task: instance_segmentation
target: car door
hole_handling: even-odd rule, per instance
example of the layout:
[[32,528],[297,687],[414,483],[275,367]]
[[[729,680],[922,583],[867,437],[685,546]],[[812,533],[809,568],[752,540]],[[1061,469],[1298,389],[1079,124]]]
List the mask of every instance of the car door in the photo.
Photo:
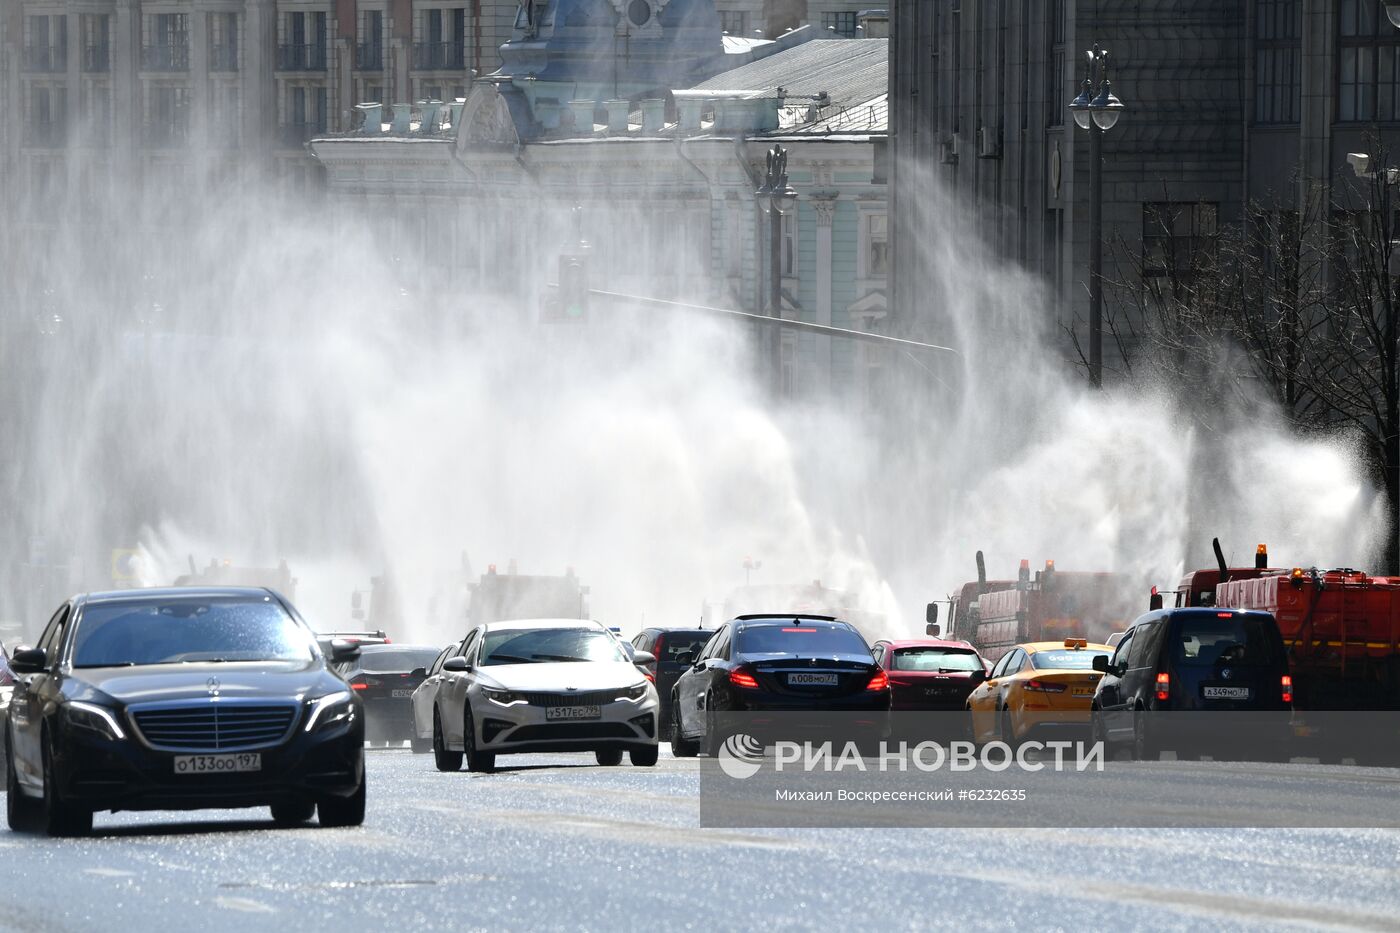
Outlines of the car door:
[[431,735],[432,723],[432,715],[437,689],[441,679],[441,668],[443,663],[459,647],[454,644],[444,648],[434,660],[427,672],[427,676],[412,695],[412,700],[415,731],[419,737],[427,737]]
[[1109,660],[1108,669],[1104,674],[1098,691],[1100,707],[1104,714],[1104,731],[1109,737],[1116,738],[1132,731],[1131,718],[1124,715],[1124,711],[1130,707],[1133,698],[1125,690],[1125,679],[1129,670],[1129,653],[1137,639],[1138,630],[1136,626],[1128,629]]
[[460,656],[467,660],[470,670],[465,672],[441,671],[442,679],[438,686],[437,706],[442,724],[445,740],[454,744],[462,741],[464,734],[464,707],[467,691],[474,676],[482,629],[474,629],[465,639],[457,652],[449,657]]
[[973,739],[980,742],[996,730],[1000,679],[1004,673],[1012,657],[1013,652],[1009,652],[997,661],[987,679],[972,691],[967,700],[971,711]]
[[17,677],[9,711],[17,776],[30,788],[42,788],[41,736],[45,707],[55,699],[63,677],[58,671],[59,653],[64,641],[72,607],[66,602],[51,618],[35,647],[46,653],[45,670]]
[[889,643],[882,641],[878,641],[872,648],[872,655],[877,665],[884,669],[888,670],[886,659],[888,653]]
[[703,699],[708,686],[709,665],[721,645],[727,638],[729,627],[727,623],[719,629],[701,651],[688,670],[679,678],[676,688],[676,695],[682,730],[685,735],[692,736],[703,731]]
[[1021,703],[1018,687],[1020,683],[1015,679],[1015,675],[1026,669],[1029,664],[1029,656],[1023,649],[1017,648],[1008,655],[1008,663],[994,690],[996,697],[995,710],[1002,710],[1011,705]]

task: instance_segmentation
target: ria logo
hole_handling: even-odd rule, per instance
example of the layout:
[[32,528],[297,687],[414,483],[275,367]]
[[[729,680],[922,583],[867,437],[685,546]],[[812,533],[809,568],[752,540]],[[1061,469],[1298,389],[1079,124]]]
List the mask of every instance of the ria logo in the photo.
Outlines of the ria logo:
[[738,733],[727,738],[719,749],[718,758],[720,767],[728,777],[740,780],[750,778],[760,770],[763,757],[763,746],[758,740],[744,733]]

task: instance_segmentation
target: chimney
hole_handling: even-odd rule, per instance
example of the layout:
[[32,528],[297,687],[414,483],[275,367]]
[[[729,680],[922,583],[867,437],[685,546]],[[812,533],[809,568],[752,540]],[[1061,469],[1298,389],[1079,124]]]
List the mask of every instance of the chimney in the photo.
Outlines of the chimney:
[[605,103],[608,131],[613,134],[626,133],[629,129],[629,120],[630,102],[625,99],[609,99]]
[[436,131],[435,125],[438,113],[442,107],[442,100],[423,100],[418,102],[420,113],[420,132],[424,134],[430,134]]
[[412,107],[408,102],[397,103],[392,104],[393,112],[391,120],[390,133],[396,135],[408,135],[411,130],[411,115]]
[[574,116],[574,122],[575,132],[585,135],[591,135],[594,127],[594,120],[595,102],[591,100],[571,100],[569,106]]
[[361,131],[368,135],[377,135],[382,133],[382,104],[375,102],[358,104],[355,109],[363,115]]
[[701,117],[705,104],[704,100],[692,98],[680,98],[677,102],[679,113],[679,128],[682,133],[698,133],[701,127]]
[[642,112],[643,116],[642,131],[649,133],[663,131],[665,124],[665,112],[666,108],[664,99],[650,99],[642,101]]

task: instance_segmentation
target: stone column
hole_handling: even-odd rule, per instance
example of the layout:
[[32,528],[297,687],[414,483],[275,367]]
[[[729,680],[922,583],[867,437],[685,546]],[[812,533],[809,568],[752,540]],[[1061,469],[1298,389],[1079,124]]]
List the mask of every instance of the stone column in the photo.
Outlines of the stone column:
[[142,14],[139,0],[118,0],[111,28],[110,62],[111,98],[111,146],[118,184],[122,182],[122,172],[130,172],[135,166],[135,155],[144,131],[144,109],[141,83],[138,77],[142,54]]
[[278,119],[278,111],[274,73],[277,51],[277,12],[274,0],[246,0],[242,34],[240,72],[242,107],[242,150],[245,154],[245,169],[270,169],[269,154]]
[[[833,224],[837,201],[835,195],[823,195],[812,200],[817,222],[816,231],[816,323],[831,326],[833,319]],[[832,381],[832,338],[826,335],[820,335],[816,338],[814,354],[817,366],[817,385],[823,388],[830,388]]]
[[209,29],[208,14],[201,3],[196,3],[190,13],[189,25],[190,125],[189,150],[197,163],[199,153],[207,148],[209,143],[209,112],[212,101],[210,91]]

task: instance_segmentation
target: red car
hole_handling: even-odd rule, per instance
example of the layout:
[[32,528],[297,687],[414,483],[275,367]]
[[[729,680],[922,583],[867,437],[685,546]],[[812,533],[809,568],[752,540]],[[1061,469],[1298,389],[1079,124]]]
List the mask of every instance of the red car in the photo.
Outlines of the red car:
[[887,672],[892,690],[892,710],[943,710],[960,712],[965,710],[967,696],[986,679],[986,664],[974,647],[966,641],[931,638],[900,640],[883,640],[876,642],[872,649],[876,661]]

